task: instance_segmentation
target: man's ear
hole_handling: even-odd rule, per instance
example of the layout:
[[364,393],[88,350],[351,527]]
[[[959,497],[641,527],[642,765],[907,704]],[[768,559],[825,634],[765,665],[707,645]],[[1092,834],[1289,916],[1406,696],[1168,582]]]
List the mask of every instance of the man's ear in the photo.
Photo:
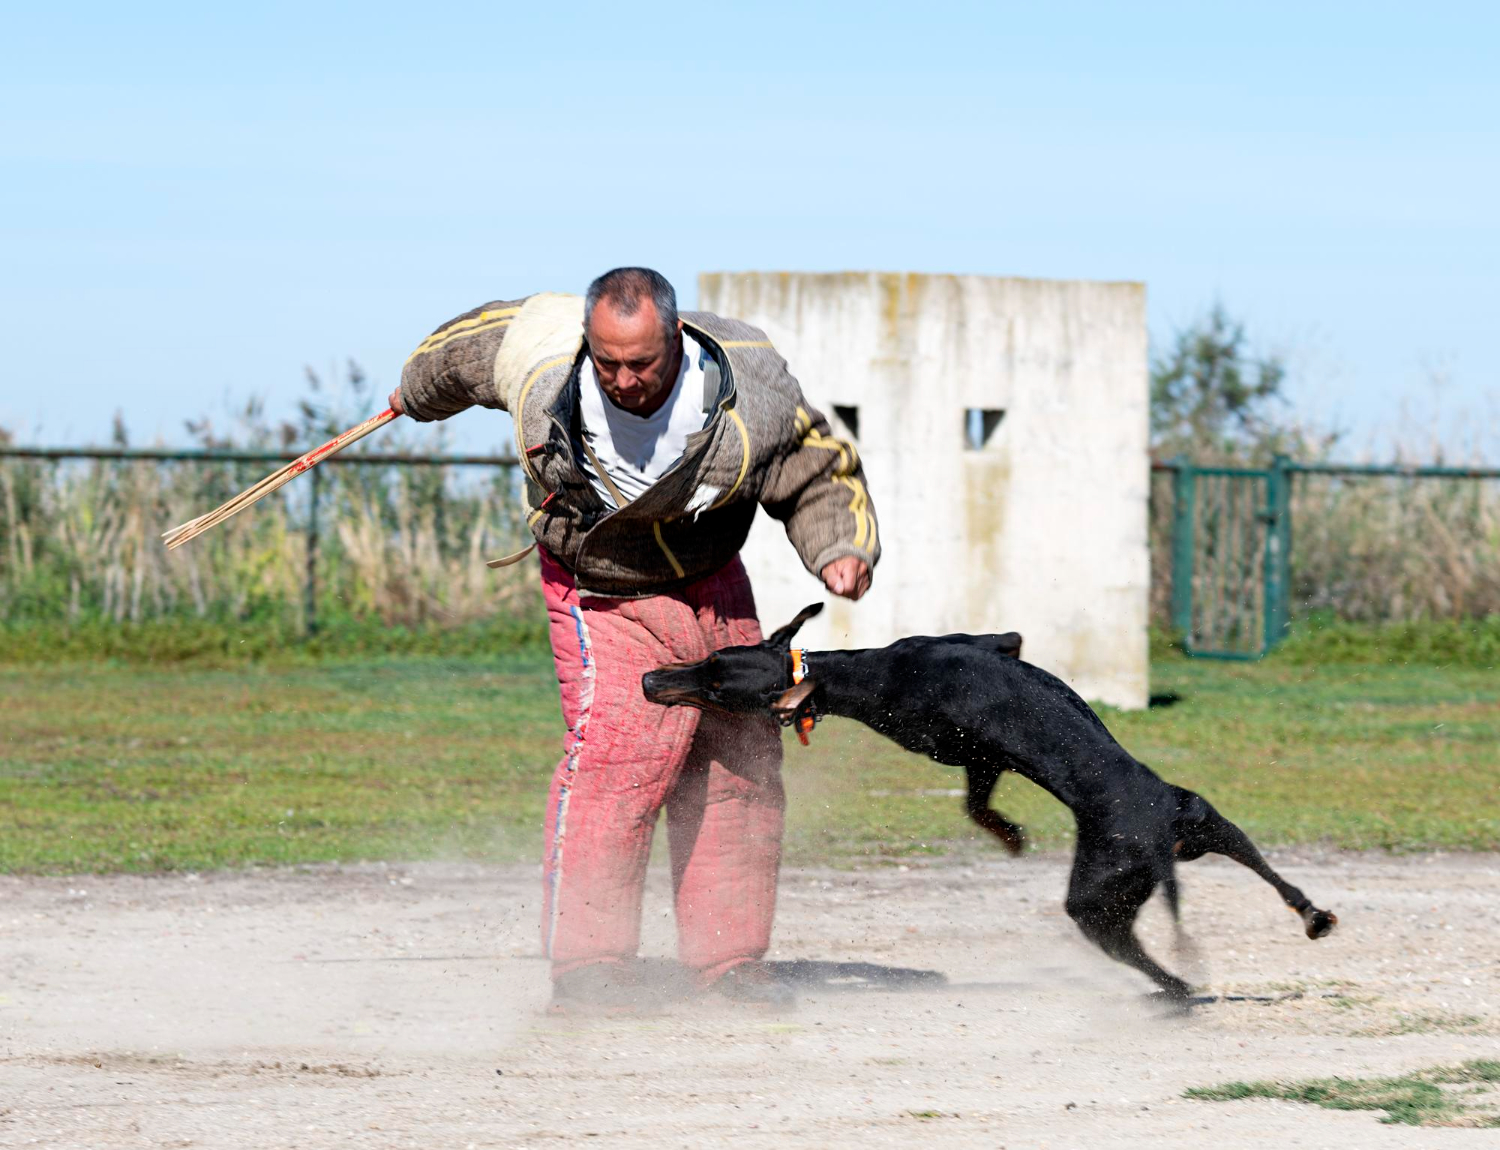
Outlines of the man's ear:
[[819,614],[823,609],[823,603],[814,603],[805,608],[788,624],[776,630],[767,641],[770,645],[780,645],[789,648],[791,639],[807,620]]
[[787,720],[794,718],[799,710],[809,698],[816,687],[816,682],[809,678],[786,691],[772,704],[772,710],[780,719]]

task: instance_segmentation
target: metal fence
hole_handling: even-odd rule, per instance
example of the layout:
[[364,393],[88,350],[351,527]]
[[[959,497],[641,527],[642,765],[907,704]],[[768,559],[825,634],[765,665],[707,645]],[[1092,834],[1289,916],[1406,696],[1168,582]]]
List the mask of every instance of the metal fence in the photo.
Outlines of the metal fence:
[[[1400,549],[1440,564],[1441,570],[1412,572],[1407,582],[1426,586],[1466,562],[1472,570],[1437,607],[1451,615],[1500,612],[1500,484],[1500,468],[1307,463],[1278,458],[1267,468],[1204,466],[1185,459],[1153,463],[1151,530],[1153,618],[1177,633],[1194,656],[1257,659],[1285,636],[1296,606],[1321,606],[1360,618],[1350,605],[1361,599],[1365,616],[1402,591],[1370,576],[1372,567],[1394,566]],[[277,584],[284,598],[300,597],[302,625],[310,634],[318,628],[326,516],[336,502],[344,535],[349,514],[373,515],[365,535],[406,535],[407,586],[425,581],[425,595],[446,615],[490,609],[495,579],[473,561],[475,550],[501,555],[525,535],[514,455],[347,452],[313,469],[307,482],[284,489]],[[139,619],[144,573],[197,590],[199,578],[217,572],[223,585],[243,586],[251,576],[223,574],[251,550],[251,533],[266,528],[269,502],[187,548],[187,576],[167,563],[154,532],[211,508],[297,453],[256,450],[0,447],[0,575],[30,565],[44,535],[77,537],[80,529],[61,515],[29,511],[7,464],[55,461],[139,464],[189,465],[195,479],[174,485],[161,473],[129,513],[133,534],[98,532],[91,548],[77,546],[33,598],[57,599],[101,567],[119,566],[104,596],[106,617]],[[356,501],[349,490],[361,485],[334,478],[334,471],[383,467],[408,471],[438,468],[486,468],[495,473],[487,505],[444,496],[443,482],[392,494],[371,514],[369,485]],[[1421,505],[1415,485],[1464,480],[1477,491],[1490,481],[1484,505],[1423,504],[1411,530],[1367,501],[1310,500],[1310,486],[1319,477],[1356,489],[1388,484],[1384,504]],[[1362,544],[1365,572],[1357,579],[1337,571],[1328,538],[1363,524],[1368,535],[1383,533],[1385,551]],[[119,487],[144,484],[121,468],[73,499],[78,505],[124,502]],[[446,567],[416,573],[413,564],[444,558]],[[454,605],[452,587],[467,586],[469,603]],[[1439,532],[1436,541],[1418,538],[1422,522]],[[361,553],[372,568],[375,545],[366,541]],[[420,622],[423,610],[413,608],[403,618]],[[422,534],[409,516],[427,516]],[[373,604],[378,614],[392,615],[390,604]],[[169,608],[187,593],[162,598]]]
[[[298,458],[301,453],[242,449],[101,448],[0,446],[0,544],[0,571],[9,559],[13,568],[30,557],[39,525],[45,531],[48,518],[35,507],[18,506],[15,478],[3,466],[12,461],[87,461],[126,464],[196,464],[200,483],[179,485],[171,499],[164,498],[162,483],[139,503],[135,520],[151,519],[152,527],[167,526],[208,510],[273,467]],[[310,471],[307,481],[279,492],[283,512],[289,512],[298,535],[303,625],[308,634],[317,632],[320,568],[324,561],[324,514],[330,488],[340,484],[328,469],[398,468],[402,469],[463,468],[494,468],[503,478],[503,487],[515,488],[517,460],[513,455],[471,455],[416,453],[348,452],[331,457]],[[449,534],[443,515],[451,502],[440,498],[432,501],[432,536],[440,541]],[[153,529],[139,526],[130,540],[133,552],[155,552]],[[267,500],[234,526],[244,531],[257,511],[264,516],[273,505]],[[205,539],[208,551],[222,542],[224,532]],[[227,465],[258,465],[254,470]]]
[[[1298,483],[1315,476],[1349,479],[1450,480],[1500,480],[1500,468],[1312,463],[1298,463],[1280,456],[1268,468],[1202,466],[1185,459],[1152,463],[1153,472],[1170,477],[1169,516],[1158,506],[1153,508],[1153,555],[1170,555],[1169,623],[1191,655],[1229,659],[1257,659],[1287,635],[1293,608],[1294,498]],[[1322,509],[1326,517],[1338,516],[1339,507]],[[1153,484],[1153,499],[1161,501],[1161,489]]]

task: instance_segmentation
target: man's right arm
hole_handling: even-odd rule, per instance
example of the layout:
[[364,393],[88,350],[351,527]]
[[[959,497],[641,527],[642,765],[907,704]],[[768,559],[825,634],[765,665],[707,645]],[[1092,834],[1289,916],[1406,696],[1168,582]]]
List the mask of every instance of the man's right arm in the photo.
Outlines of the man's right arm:
[[443,420],[474,405],[502,409],[505,405],[494,384],[494,361],[505,331],[524,301],[493,301],[463,314],[436,329],[411,355],[403,368],[401,384],[390,396],[392,408],[418,421]]

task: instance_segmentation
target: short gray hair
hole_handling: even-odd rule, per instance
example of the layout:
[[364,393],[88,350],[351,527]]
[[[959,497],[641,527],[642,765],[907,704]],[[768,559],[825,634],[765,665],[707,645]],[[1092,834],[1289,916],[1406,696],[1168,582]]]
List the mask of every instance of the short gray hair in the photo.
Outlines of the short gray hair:
[[595,306],[603,299],[623,316],[632,316],[637,312],[642,301],[648,298],[652,301],[665,334],[669,339],[675,334],[678,321],[676,294],[670,282],[658,272],[644,267],[619,267],[606,272],[591,283],[585,296],[584,327],[588,331]]

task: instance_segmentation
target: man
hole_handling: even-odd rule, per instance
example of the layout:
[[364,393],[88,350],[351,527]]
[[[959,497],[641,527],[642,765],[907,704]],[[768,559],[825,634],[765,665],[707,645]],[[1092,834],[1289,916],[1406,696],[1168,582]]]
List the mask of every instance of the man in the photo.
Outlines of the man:
[[780,734],[769,716],[741,717],[647,704],[640,690],[641,673],[665,663],[699,660],[718,647],[761,640],[749,581],[738,556],[759,505],[782,522],[804,565],[837,594],[856,600],[866,592],[879,552],[877,527],[855,447],[833,436],[761,331],[706,312],[678,317],[673,287],[654,270],[621,267],[595,280],[585,298],[551,294],[487,304],[439,327],[409,358],[391,406],[419,420],[443,419],[475,404],[510,411],[526,481],[528,523],[537,543],[567,735],[546,808],[542,937],[553,967],[554,1005],[565,1010],[639,1006],[642,992],[635,966],[647,858],[658,812],[666,807],[680,957],[704,987],[734,1001],[785,1006],[789,996],[760,962],[770,942],[783,822]]

